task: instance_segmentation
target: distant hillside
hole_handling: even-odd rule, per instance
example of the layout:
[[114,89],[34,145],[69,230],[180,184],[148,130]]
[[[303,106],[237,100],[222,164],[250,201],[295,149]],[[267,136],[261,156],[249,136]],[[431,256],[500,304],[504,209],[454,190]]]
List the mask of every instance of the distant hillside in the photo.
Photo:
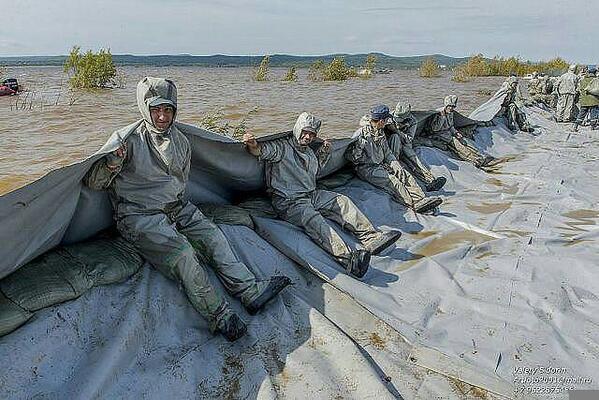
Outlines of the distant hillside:
[[[184,55],[157,55],[147,56],[125,55],[113,55],[114,62],[118,65],[177,66],[233,67],[239,67],[258,66],[263,56],[235,56],[223,55],[195,56],[183,54]],[[367,54],[334,54],[318,56],[301,56],[276,54],[270,56],[270,66],[275,67],[307,67],[318,59],[328,62],[337,56],[343,56],[348,64],[352,66],[359,66],[364,64]],[[62,66],[67,56],[16,56],[14,57],[0,57],[0,65],[9,66]],[[408,69],[418,68],[426,56],[395,57],[375,52],[377,56],[377,68]],[[456,58],[437,54],[432,56],[442,65],[452,66],[465,62],[468,57]]]

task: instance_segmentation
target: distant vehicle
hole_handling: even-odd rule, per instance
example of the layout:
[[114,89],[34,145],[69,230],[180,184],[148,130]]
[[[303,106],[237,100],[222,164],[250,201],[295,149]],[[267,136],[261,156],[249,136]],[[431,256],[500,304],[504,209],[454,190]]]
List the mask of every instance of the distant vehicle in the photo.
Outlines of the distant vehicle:
[[0,86],[0,96],[13,95],[17,94],[21,91],[18,83],[17,79],[13,78],[9,78],[9,79],[4,80]]

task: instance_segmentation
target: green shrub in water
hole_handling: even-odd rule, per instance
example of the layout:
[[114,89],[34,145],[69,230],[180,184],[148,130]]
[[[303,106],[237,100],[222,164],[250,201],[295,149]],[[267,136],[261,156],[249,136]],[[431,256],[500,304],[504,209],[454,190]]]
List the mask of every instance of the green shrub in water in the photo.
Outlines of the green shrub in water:
[[100,49],[97,54],[89,50],[85,53],[81,55],[79,46],[74,46],[64,64],[64,71],[71,74],[69,82],[73,88],[103,88],[115,86],[115,79],[117,71],[112,59],[112,55],[110,50]]

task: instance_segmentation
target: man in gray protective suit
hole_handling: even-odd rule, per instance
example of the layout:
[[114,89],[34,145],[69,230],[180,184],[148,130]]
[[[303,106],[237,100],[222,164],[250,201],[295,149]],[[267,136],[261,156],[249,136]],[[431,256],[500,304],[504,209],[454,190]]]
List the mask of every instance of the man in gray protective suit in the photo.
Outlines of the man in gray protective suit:
[[[419,158],[412,146],[412,142],[416,133],[417,127],[417,121],[411,111],[411,106],[409,102],[401,100],[396,106],[391,118],[387,119],[384,129],[389,147],[396,159],[414,176],[424,182],[426,191],[428,192],[440,190],[446,182],[446,178],[442,176],[435,178],[429,169]],[[370,115],[364,115],[360,121],[360,127],[364,127],[371,124],[371,119]]]
[[559,77],[555,85],[555,89],[558,95],[558,99],[556,115],[556,122],[571,122],[575,115],[575,110],[577,90],[580,77],[575,73],[576,69],[576,65],[572,64],[569,68],[569,71]]
[[550,90],[548,90],[549,80],[547,76],[534,71],[532,75],[531,79],[528,84],[528,92],[530,96],[532,104],[541,104],[550,107],[551,105],[551,99]]
[[[359,278],[363,277],[369,266],[371,254],[378,254],[395,242],[402,235],[398,230],[385,233],[376,230],[367,218],[348,197],[331,191],[316,189],[317,172],[325,165],[330,156],[330,143],[326,140],[315,152],[311,146],[320,129],[321,121],[311,114],[304,112],[297,118],[292,135],[284,138],[258,143],[252,134],[246,134],[243,139],[249,153],[266,162],[266,181],[267,189],[272,198],[273,207],[282,219],[302,228],[311,239],[340,262],[349,274]],[[354,234],[365,249],[352,251],[326,219],[337,222],[340,226]]]
[[422,131],[417,139],[417,144],[434,147],[449,152],[458,159],[470,162],[480,169],[486,167],[496,162],[495,158],[489,155],[485,156],[467,142],[459,131],[455,128],[453,114],[458,102],[458,97],[454,95],[449,95],[444,98],[444,107],[431,117],[428,126]]
[[502,104],[502,107],[498,115],[502,115],[506,117],[507,121],[507,127],[514,132],[521,131],[530,133],[534,132],[534,128],[529,123],[526,115],[521,109],[524,105],[523,97],[520,90],[518,78],[515,76],[510,76],[503,84],[506,91],[506,95]]
[[425,184],[426,191],[436,191],[441,189],[446,182],[446,178],[442,176],[435,178],[428,167],[420,160],[412,145],[413,140],[416,134],[417,126],[417,121],[411,110],[411,104],[404,100],[400,100],[397,104],[392,114],[392,118],[385,127],[386,132],[390,149],[398,160],[406,165],[411,173]]
[[418,213],[424,213],[432,211],[443,202],[439,197],[427,197],[410,173],[402,167],[389,147],[385,133],[385,126],[392,117],[387,106],[380,105],[373,108],[370,113],[370,120],[368,124],[359,128],[355,135],[357,139],[346,149],[345,157],[353,164],[357,175],[362,179],[392,195],[393,199]]
[[221,332],[228,340],[233,341],[244,335],[247,329],[244,323],[231,309],[223,294],[210,283],[205,265],[211,266],[227,290],[235,296],[239,297],[250,314],[254,314],[287,285],[291,283],[289,277],[275,276],[268,280],[257,280],[253,273],[236,257],[221,230],[192,204],[184,199],[184,193],[189,177],[191,158],[191,148],[187,139],[179,130],[174,120],[177,112],[177,91],[173,82],[165,79],[146,77],[137,84],[137,103],[143,118],[123,141],[121,147],[96,162],[83,180],[90,187],[97,190],[109,190],[119,232],[137,248],[142,256],[167,277],[180,282],[194,308],[207,319],[211,330]]

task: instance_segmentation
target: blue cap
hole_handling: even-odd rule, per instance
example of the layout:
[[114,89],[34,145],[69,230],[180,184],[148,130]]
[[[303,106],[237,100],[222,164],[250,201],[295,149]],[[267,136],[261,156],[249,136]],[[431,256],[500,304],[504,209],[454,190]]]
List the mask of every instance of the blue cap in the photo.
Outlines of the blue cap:
[[371,120],[375,120],[376,121],[386,119],[391,117],[390,111],[388,107],[385,105],[380,105],[376,106],[370,110],[370,116]]
[[588,69],[587,67],[588,72],[593,73],[597,72],[597,66],[593,65],[588,65]]

